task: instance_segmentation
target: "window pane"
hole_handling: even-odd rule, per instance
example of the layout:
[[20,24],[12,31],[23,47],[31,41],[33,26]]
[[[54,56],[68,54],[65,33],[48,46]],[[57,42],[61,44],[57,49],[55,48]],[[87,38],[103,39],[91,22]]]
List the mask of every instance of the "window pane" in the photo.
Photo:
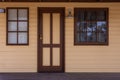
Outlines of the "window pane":
[[98,42],[106,42],[107,38],[106,32],[102,33],[98,33]]
[[27,20],[27,9],[19,9],[18,14],[18,20]]
[[96,12],[94,11],[87,11],[87,20],[94,21],[96,20]]
[[90,32],[94,31],[95,33],[96,30],[96,26],[97,28],[96,24],[97,26],[96,22],[88,22],[87,31]]
[[77,31],[85,31],[83,32],[87,31],[87,23],[85,22],[77,22],[77,27],[76,25],[77,29],[76,27]]
[[80,33],[77,33],[76,40],[76,42],[80,42],[81,41],[81,37]]
[[87,34],[85,33],[81,33],[81,42],[86,42],[87,38]]
[[79,31],[80,31],[81,24],[79,20],[77,23],[76,21],[77,26],[76,24],[76,30]]
[[97,29],[99,33],[98,34],[98,42],[106,42],[107,38],[107,26],[105,21],[100,21],[102,22],[97,22]]
[[77,18],[78,21],[85,21],[85,16],[86,18],[84,11],[78,11]]
[[103,22],[97,22],[97,30],[100,32],[106,32],[107,30],[107,26],[105,21],[101,21]]
[[27,22],[19,22],[18,25],[18,31],[27,31]]
[[9,32],[8,35],[8,43],[11,44],[17,44],[17,33],[14,32],[13,34],[13,32]]
[[95,42],[96,40],[96,33],[92,32],[88,32],[87,35],[87,41],[90,42]]
[[27,33],[23,32],[25,33],[18,33],[18,43],[21,44],[27,44]]
[[8,22],[8,31],[17,31],[17,22]]
[[80,25],[80,30],[83,32],[87,31],[87,23],[85,22],[81,22]]
[[97,18],[100,22],[101,19],[101,21],[106,20],[106,11],[98,11],[98,15]]
[[8,12],[8,20],[17,20],[17,9],[9,9]]

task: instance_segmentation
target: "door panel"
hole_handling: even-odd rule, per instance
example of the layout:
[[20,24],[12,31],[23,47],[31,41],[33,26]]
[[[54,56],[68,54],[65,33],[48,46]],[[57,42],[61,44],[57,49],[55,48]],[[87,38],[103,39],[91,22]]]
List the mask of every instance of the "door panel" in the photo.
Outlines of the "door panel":
[[60,42],[60,14],[58,13],[53,13],[53,43],[55,44],[59,44]]
[[60,66],[60,48],[53,48],[53,57],[52,62],[53,60],[53,66]]
[[50,48],[43,48],[43,64],[41,65],[46,66],[50,66]]
[[43,20],[43,43],[46,44],[50,44],[50,13],[44,13],[42,14]]
[[63,72],[64,70],[64,8],[38,8],[38,72]]

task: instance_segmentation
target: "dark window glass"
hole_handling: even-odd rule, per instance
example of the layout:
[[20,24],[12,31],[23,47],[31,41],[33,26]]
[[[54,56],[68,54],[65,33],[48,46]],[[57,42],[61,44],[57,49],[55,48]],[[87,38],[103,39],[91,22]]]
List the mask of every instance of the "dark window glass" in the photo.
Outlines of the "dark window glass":
[[76,45],[83,44],[87,45],[88,44],[92,45],[93,44],[97,44],[97,45],[101,44],[105,45],[108,44],[108,20],[107,21],[108,15],[108,9],[91,9],[93,8],[87,9],[75,8],[75,33],[74,31],[75,35],[75,39],[74,37],[75,41],[74,39]]

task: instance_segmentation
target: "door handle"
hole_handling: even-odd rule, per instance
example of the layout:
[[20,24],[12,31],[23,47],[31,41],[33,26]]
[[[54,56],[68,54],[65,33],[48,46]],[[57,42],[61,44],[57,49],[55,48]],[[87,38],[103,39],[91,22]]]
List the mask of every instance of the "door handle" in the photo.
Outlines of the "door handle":
[[40,36],[40,40],[44,39],[43,38],[41,34]]
[[40,37],[40,41],[41,40],[44,38]]

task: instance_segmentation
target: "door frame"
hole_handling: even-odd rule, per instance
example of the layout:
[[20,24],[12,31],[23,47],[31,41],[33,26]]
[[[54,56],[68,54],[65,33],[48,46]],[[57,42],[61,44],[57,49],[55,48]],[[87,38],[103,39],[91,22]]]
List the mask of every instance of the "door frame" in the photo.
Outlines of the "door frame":
[[[38,12],[37,16],[38,18],[37,25],[38,23],[37,30],[37,72],[49,72],[47,71],[40,71],[40,64],[42,64],[40,60],[40,58],[41,58],[43,57],[39,55],[42,54],[40,50],[41,50],[43,49],[39,47],[41,47],[40,44],[40,38],[39,40],[40,36],[40,32],[43,32],[40,30],[40,26],[41,28],[42,26],[40,22],[40,20],[42,20],[40,17],[40,9],[44,9],[48,10],[52,9],[56,10],[60,9],[63,10],[63,24],[62,22],[63,25],[61,33],[62,31],[62,37],[63,39],[61,44],[63,45],[62,50],[63,53],[61,54],[63,54],[62,59],[62,64],[63,62],[62,67],[62,71],[59,72],[65,72],[65,7],[38,7],[37,14]],[[51,70],[50,72],[52,72]],[[53,72],[54,72],[54,71],[53,70]],[[58,72],[58,71],[57,70],[57,72]]]

